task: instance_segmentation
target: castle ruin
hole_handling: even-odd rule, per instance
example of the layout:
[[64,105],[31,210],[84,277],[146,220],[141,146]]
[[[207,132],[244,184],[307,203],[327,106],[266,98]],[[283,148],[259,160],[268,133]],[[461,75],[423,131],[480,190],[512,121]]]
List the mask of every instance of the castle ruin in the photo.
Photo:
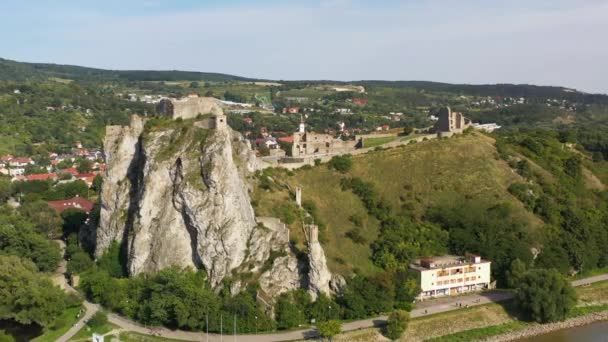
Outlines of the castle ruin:
[[196,118],[200,114],[204,114],[223,115],[223,111],[218,100],[211,97],[199,97],[195,95],[191,95],[182,99],[169,98],[161,100],[156,109],[163,115],[175,119],[181,118],[186,119]]
[[449,106],[440,109],[438,115],[438,120],[435,126],[435,130],[439,137],[448,137],[455,134],[460,134],[467,128],[471,126],[471,122],[468,118],[464,117],[462,113],[458,112],[453,112]]
[[341,153],[346,153],[355,149],[356,142],[350,141],[345,141],[328,134],[322,134],[311,132],[307,132],[303,118],[302,118],[299,126],[299,130],[293,134],[292,157],[297,158],[319,155],[325,155]]

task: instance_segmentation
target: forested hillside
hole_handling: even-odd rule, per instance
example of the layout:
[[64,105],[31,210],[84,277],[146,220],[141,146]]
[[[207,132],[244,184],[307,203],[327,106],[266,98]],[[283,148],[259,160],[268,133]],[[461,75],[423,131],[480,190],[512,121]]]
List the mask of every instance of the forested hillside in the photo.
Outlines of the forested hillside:
[[171,70],[165,71],[141,70],[108,70],[69,65],[52,64],[44,63],[27,63],[8,60],[0,58],[0,80],[17,81],[21,82],[26,81],[42,81],[52,78],[93,82],[122,81],[176,81],[180,80],[197,81],[212,81],[216,82],[233,81],[253,81],[250,79],[226,74],[197,72]]

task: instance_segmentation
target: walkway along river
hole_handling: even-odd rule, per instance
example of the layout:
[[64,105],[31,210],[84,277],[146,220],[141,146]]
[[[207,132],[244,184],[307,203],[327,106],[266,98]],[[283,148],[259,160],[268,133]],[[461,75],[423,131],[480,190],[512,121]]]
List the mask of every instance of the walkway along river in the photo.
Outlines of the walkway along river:
[[[491,291],[483,293],[454,297],[447,297],[437,301],[421,302],[411,313],[411,317],[418,317],[430,314],[445,312],[459,309],[459,303],[463,306],[474,306],[511,299],[513,296],[510,292]],[[115,314],[109,314],[108,317],[110,322],[126,330],[143,334],[160,336],[166,338],[188,341],[207,341],[207,334],[200,332],[190,332],[178,330],[172,330],[162,327],[144,327],[135,322]],[[312,329],[305,330],[255,335],[237,335],[238,341],[243,342],[265,342],[298,340],[316,337],[316,330]],[[350,331],[384,325],[387,319],[387,315],[373,318],[345,323],[341,326],[343,331]],[[608,280],[608,273],[571,282],[572,286],[579,286],[601,281]],[[68,341],[84,324],[82,319],[77,325],[57,341]],[[85,301],[84,303],[87,308],[86,317],[90,317],[99,309],[98,305]],[[218,342],[222,340],[221,335],[209,334],[208,342]],[[74,291],[68,284],[66,289]]]

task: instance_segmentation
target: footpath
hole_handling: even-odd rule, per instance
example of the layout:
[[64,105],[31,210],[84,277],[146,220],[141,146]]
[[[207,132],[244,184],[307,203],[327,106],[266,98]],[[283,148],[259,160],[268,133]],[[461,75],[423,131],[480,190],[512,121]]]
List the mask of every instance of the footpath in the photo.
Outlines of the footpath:
[[[179,330],[171,330],[164,327],[147,327],[111,312],[108,316],[108,321],[118,326],[121,330],[185,341],[197,341],[220,342],[231,338],[236,341],[245,342],[267,342],[301,340],[316,337],[317,333],[315,329],[307,329],[276,333],[262,334],[229,335],[209,334],[202,332],[191,332]],[[501,291],[488,291],[482,293],[453,297],[449,297],[418,303],[415,309],[410,312],[412,318],[460,309],[464,307],[482,305],[494,302],[500,302],[513,298],[513,293]],[[343,323],[342,330],[344,332],[386,325],[387,316],[379,316],[379,317]],[[97,305],[84,300],[84,304],[87,309],[86,313],[78,323],[57,341],[63,342],[67,341],[78,332],[83,325],[85,320],[89,318],[101,308]],[[605,274],[572,281],[572,286],[582,286],[597,282],[608,280],[608,274]],[[76,291],[66,282],[66,291]]]

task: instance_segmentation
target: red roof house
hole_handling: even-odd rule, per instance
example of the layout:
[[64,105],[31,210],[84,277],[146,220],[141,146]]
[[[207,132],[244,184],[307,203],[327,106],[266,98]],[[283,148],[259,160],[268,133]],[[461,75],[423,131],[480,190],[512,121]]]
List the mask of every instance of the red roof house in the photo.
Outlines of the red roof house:
[[88,213],[93,209],[94,203],[82,197],[77,196],[70,199],[54,201],[47,202],[50,207],[54,209],[60,214],[64,211],[68,209],[78,209]]
[[365,105],[367,105],[368,101],[366,99],[360,98],[352,98],[352,102],[356,104],[364,106]]
[[50,180],[55,180],[57,177],[58,176],[54,173],[50,173],[46,174],[33,174],[25,176],[25,180],[29,181],[33,181],[37,180],[42,181],[52,179]]
[[294,139],[293,141],[293,136],[286,136],[284,137],[279,137],[278,140],[282,142],[291,143],[293,143]]

